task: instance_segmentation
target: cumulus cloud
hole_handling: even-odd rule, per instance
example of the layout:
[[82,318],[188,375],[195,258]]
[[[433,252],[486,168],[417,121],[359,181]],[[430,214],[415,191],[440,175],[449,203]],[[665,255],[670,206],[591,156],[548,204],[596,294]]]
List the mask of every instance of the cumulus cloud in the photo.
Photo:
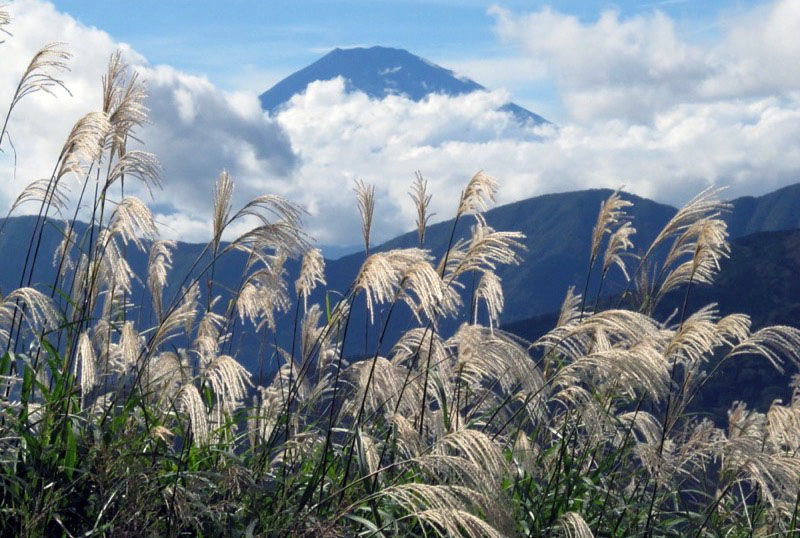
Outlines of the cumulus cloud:
[[800,54],[800,4],[793,0],[778,0],[730,18],[719,20],[720,38],[712,43],[697,44],[680,37],[673,19],[659,11],[623,19],[618,11],[604,11],[595,22],[582,22],[576,17],[547,8],[531,13],[515,13],[495,6],[488,11],[495,17],[495,30],[500,38],[517,46],[533,65],[544,65],[560,88],[561,96],[574,121],[584,122],[610,118],[639,123],[652,123],[660,112],[689,103],[714,103],[722,100],[755,99],[786,95],[800,88],[800,66],[796,60]]
[[[373,229],[381,239],[411,228],[414,216],[406,191],[416,169],[431,180],[437,218],[449,218],[464,182],[480,168],[501,179],[500,203],[551,192],[625,185],[629,191],[678,206],[708,186],[728,186],[727,196],[758,195],[800,180],[800,63],[800,4],[792,0],[779,0],[719,21],[720,33],[714,41],[692,42],[681,33],[677,22],[661,11],[625,18],[615,11],[603,12],[594,22],[584,22],[550,8],[524,14],[493,7],[497,36],[519,53],[508,52],[494,67],[529,73],[536,84],[550,79],[568,115],[558,128],[524,129],[496,108],[510,97],[502,92],[484,92],[458,97],[433,96],[417,104],[398,95],[374,101],[361,94],[346,94],[340,81],[314,84],[277,117],[301,158],[290,194],[313,210],[312,231],[324,241],[352,241],[358,237],[358,214],[352,208],[352,180],[362,178],[377,185],[378,219]],[[481,60],[474,65],[486,71],[493,60]],[[510,75],[510,86],[519,83]]]
[[[157,195],[156,210],[168,236],[194,241],[208,238],[211,186],[221,168],[228,168],[235,180],[239,200],[264,191],[283,195],[307,207],[309,232],[323,243],[355,244],[359,239],[359,217],[353,199],[354,180],[361,179],[376,186],[375,239],[379,241],[413,228],[415,213],[407,192],[417,169],[430,181],[436,219],[451,218],[466,181],[481,168],[501,181],[500,203],[551,192],[625,185],[629,191],[678,206],[709,185],[731,185],[728,195],[761,194],[800,179],[800,48],[800,4],[793,0],[780,0],[720,22],[720,33],[714,42],[695,43],[682,36],[675,21],[659,12],[627,18],[611,10],[589,23],[548,8],[528,14],[492,8],[498,36],[512,50],[499,67],[530,65],[531,76],[553,81],[568,116],[557,126],[525,127],[497,108],[511,100],[507,91],[487,91],[452,97],[432,95],[418,103],[397,94],[378,100],[359,92],[348,93],[343,79],[313,83],[272,118],[262,113],[255,94],[222,92],[207,80],[164,66],[151,66],[127,46],[126,54],[149,82],[153,124],[142,131],[142,138],[163,162],[165,191]],[[99,103],[99,78],[109,53],[119,46],[106,33],[82,26],[43,2],[27,0],[13,4],[15,37],[3,44],[4,62],[0,67],[0,92],[6,92],[29,55],[46,40],[59,39],[70,42],[75,56],[68,84],[74,97],[33,96],[11,126],[20,155],[19,182],[0,186],[0,194],[6,203],[28,179],[48,174],[53,163],[41,156],[55,155],[73,120]],[[0,172],[9,178],[11,165],[8,155],[0,156]]]
[[628,190],[666,203],[681,204],[708,185],[730,185],[729,196],[766,192],[799,179],[800,155],[796,142],[800,133],[800,99],[765,97],[742,104],[736,102],[682,103],[657,114],[651,123],[641,124],[617,119],[567,123],[558,127],[524,128],[496,108],[508,98],[501,92],[482,92],[456,97],[432,96],[419,103],[394,95],[378,101],[360,93],[346,94],[341,80],[311,84],[305,94],[296,97],[277,118],[301,158],[294,184],[285,194],[304,203],[317,216],[311,220],[312,230],[323,242],[358,238],[358,216],[352,201],[351,183],[359,177],[376,185],[377,217],[373,229],[382,239],[412,228],[415,216],[407,191],[416,169],[431,181],[432,207],[439,219],[452,217],[461,190],[474,172],[481,168],[501,180],[500,203],[552,192],[625,185]]
[[503,161],[520,161],[510,154],[553,133],[552,126],[534,128],[521,126],[510,114],[496,110],[510,99],[504,92],[476,92],[455,97],[432,95],[417,103],[403,96],[392,95],[380,100],[370,98],[362,92],[346,93],[344,80],[340,79],[312,83],[304,94],[295,96],[277,117],[277,121],[289,135],[302,162],[295,173],[295,188],[285,191],[287,195],[305,204],[312,214],[311,232],[323,242],[340,241],[352,243],[357,237],[359,217],[354,210],[352,188],[355,180],[361,179],[376,186],[376,218],[372,228],[378,238],[384,239],[413,227],[415,213],[407,193],[416,169],[429,179],[434,196],[431,208],[442,218],[450,218],[458,201],[460,191],[472,175],[482,168],[491,168]]
[[[167,234],[187,240],[205,240],[210,234],[209,219],[213,182],[224,167],[237,179],[237,199],[241,201],[264,192],[272,183],[285,181],[296,162],[287,134],[260,109],[256,94],[223,92],[204,78],[186,74],[167,66],[152,66],[129,46],[115,41],[103,31],[82,25],[66,14],[56,11],[51,4],[36,0],[19,0],[8,7],[13,20],[9,28],[13,35],[0,45],[3,60],[0,64],[0,103],[9,103],[18,79],[32,56],[45,43],[59,40],[72,55],[69,72],[62,75],[70,94],[56,90],[56,97],[39,92],[24,99],[14,111],[8,129],[16,151],[16,162],[10,143],[4,143],[0,157],[0,200],[6,208],[26,184],[39,177],[49,177],[62,144],[73,123],[85,113],[98,109],[101,103],[101,80],[111,53],[120,48],[126,60],[148,83],[150,123],[139,132],[146,149],[156,154],[162,165],[163,191],[156,192],[153,202]],[[146,199],[150,196],[145,189],[132,186],[130,193]]]

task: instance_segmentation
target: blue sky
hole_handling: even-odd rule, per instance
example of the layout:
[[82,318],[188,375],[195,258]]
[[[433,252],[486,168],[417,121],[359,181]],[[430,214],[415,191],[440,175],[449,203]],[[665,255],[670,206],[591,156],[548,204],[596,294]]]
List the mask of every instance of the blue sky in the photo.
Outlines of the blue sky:
[[[56,0],[54,4],[83,23],[106,31],[117,40],[130,44],[153,64],[166,64],[193,74],[207,76],[218,87],[233,90],[263,91],[282,78],[314,61],[335,46],[380,45],[403,48],[445,66],[468,71],[471,62],[512,55],[512,46],[499,40],[494,30],[495,18],[487,12],[492,4],[514,11],[536,11],[548,6],[586,22],[596,21],[603,11],[617,11],[623,19],[662,10],[675,21],[678,33],[687,40],[697,42],[715,38],[720,20],[751,8],[759,2],[730,0],[659,0],[616,2],[601,0],[523,1],[516,0],[490,3],[467,0],[413,1],[352,1],[308,0],[264,2],[233,0],[224,2],[151,0],[96,2],[68,0]],[[478,71],[467,75],[485,75],[478,82],[490,88],[509,85],[514,98],[526,105],[544,107],[543,114],[561,121],[562,111],[552,84],[546,80],[516,81],[510,84],[502,78],[492,79],[491,72]]]
[[[627,191],[678,206],[706,187],[728,187],[728,197],[764,194],[800,179],[800,0],[603,2],[599,1],[397,2],[291,2],[85,1],[11,0],[11,36],[0,47],[0,103],[7,102],[29,58],[45,43],[61,40],[72,54],[69,73],[62,74],[72,94],[32,95],[13,114],[8,128],[18,151],[0,154],[0,175],[12,179],[0,183],[0,205],[7,208],[28,181],[50,173],[43,155],[56,154],[75,120],[98,105],[103,67],[114,50],[122,47],[130,64],[149,82],[151,121],[140,137],[162,163],[164,190],[152,201],[168,237],[201,241],[209,236],[210,193],[219,171],[227,169],[235,179],[238,202],[266,192],[282,195],[308,208],[307,230],[323,243],[356,244],[360,225],[351,192],[355,179],[376,185],[376,241],[413,228],[415,214],[407,193],[417,169],[430,181],[436,218],[447,219],[466,181],[479,169],[499,179],[499,204],[553,192],[625,185]],[[491,90],[457,97],[433,96],[418,103],[396,95],[379,100],[347,91],[340,80],[315,83],[274,116],[262,112],[256,97],[268,87],[336,47],[377,44],[403,48],[475,80]],[[535,128],[516,123],[497,109],[510,99],[557,123],[557,127]]]

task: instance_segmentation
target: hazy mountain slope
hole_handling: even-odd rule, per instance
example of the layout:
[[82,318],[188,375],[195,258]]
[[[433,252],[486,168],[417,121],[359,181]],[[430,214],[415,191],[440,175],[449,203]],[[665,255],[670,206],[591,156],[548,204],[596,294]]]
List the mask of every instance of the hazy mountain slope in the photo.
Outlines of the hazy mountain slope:
[[771,231],[795,229],[800,229],[800,182],[777,190],[771,193],[758,197],[741,197],[732,201],[733,207],[732,213],[726,218],[731,236],[738,237],[762,231]]
[[[368,48],[335,49],[310,65],[288,76],[260,95],[262,108],[274,113],[294,95],[302,93],[311,82],[341,77],[345,79],[347,91],[361,91],[371,97],[380,99],[393,94],[402,94],[417,102],[431,94],[459,95],[487,89],[472,80],[458,76],[451,71],[427,61],[402,49],[375,46]],[[501,108],[512,113],[521,122],[546,123],[544,118],[513,103],[509,103]]]

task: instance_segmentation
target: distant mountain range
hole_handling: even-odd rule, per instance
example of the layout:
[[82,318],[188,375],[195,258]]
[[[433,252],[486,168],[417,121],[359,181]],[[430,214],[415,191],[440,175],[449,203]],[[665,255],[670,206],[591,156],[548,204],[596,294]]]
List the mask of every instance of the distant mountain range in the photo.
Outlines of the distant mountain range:
[[[523,265],[499,268],[507,302],[501,322],[526,335],[532,334],[516,323],[548,315],[558,310],[568,287],[573,286],[582,292],[586,278],[591,234],[600,205],[613,191],[601,189],[545,195],[494,208],[485,214],[487,222],[496,229],[521,231],[526,235]],[[734,246],[731,259],[723,265],[723,274],[708,300],[718,300],[724,309],[728,307],[719,297],[730,299],[730,308],[756,314],[757,321],[790,323],[794,305],[800,304],[800,292],[793,288],[800,273],[793,265],[800,257],[798,251],[762,232],[800,229],[800,183],[763,196],[739,198],[732,201],[733,209],[726,217]],[[633,239],[638,249],[644,249],[676,211],[673,207],[635,196],[624,194],[635,205],[629,209],[637,232]],[[326,262],[327,290],[344,293],[352,281],[364,259],[361,252]],[[25,253],[30,242],[33,217],[11,217],[0,237],[0,252]],[[45,290],[54,275],[49,259],[61,238],[60,223],[49,221],[41,246],[41,257],[32,280]],[[236,252],[219,263],[215,271],[216,290],[236,288],[241,278],[245,258]],[[427,230],[425,246],[436,256],[442,256],[454,225],[451,220],[431,225]],[[177,243],[171,275],[184,276],[202,250],[201,244]],[[19,286],[22,261],[15,255],[16,263],[4,263],[0,276],[0,289],[4,294]],[[410,232],[374,247],[372,251],[417,246],[417,232]],[[148,256],[131,247],[127,249],[130,263],[137,275],[144,275]],[[620,272],[609,275],[603,288],[605,297],[619,293],[625,284]],[[465,237],[469,232],[471,218],[464,218],[457,225],[455,237]],[[594,278],[589,285],[589,297],[593,300],[598,285]],[[290,280],[296,274],[297,262],[287,264]],[[322,303],[325,293],[321,290],[310,300]],[[775,294],[787,302],[779,308],[773,302]],[[693,299],[704,298],[704,287],[691,295]],[[177,290],[168,287],[164,296],[167,301]],[[85,224],[79,224],[78,235],[87,228]],[[355,316],[364,316],[356,307]]]
[[[549,313],[558,308],[568,287],[574,285],[581,292],[585,283],[592,231],[600,205],[613,192],[607,188],[545,195],[531,198],[495,208],[485,213],[486,221],[497,230],[521,230],[526,236],[525,262],[519,267],[504,267],[499,270],[506,292],[506,306],[503,319],[509,322]],[[732,210],[724,216],[728,224],[731,239],[758,232],[800,229],[800,184],[795,184],[759,197],[745,197],[731,200]],[[676,208],[623,192],[623,197],[635,203],[629,211],[637,232],[632,238],[637,249],[645,249],[665,224],[677,212]],[[428,227],[425,246],[438,256],[446,249],[453,223],[451,219]],[[363,258],[363,253],[346,256],[328,264],[333,273],[356,274],[346,268],[357,266]],[[417,232],[409,232],[388,241],[374,249],[379,250],[417,246]],[[604,285],[605,294],[612,294],[620,290],[624,284],[621,275],[613,273]],[[469,231],[470,219],[459,222],[456,237],[465,237]],[[596,290],[597,281],[591,280],[589,290]]]
[[[552,328],[566,291],[571,285],[581,292],[585,283],[591,233],[600,205],[613,191],[601,189],[545,195],[494,208],[484,215],[489,224],[499,230],[515,230],[525,232],[526,258],[520,266],[500,268],[507,308],[501,320],[504,329],[531,340]],[[726,216],[731,234],[731,258],[724,260],[714,286],[694,286],[690,298],[690,311],[714,301],[721,314],[740,312],[750,314],[755,329],[771,324],[800,325],[800,183],[760,197],[746,197],[733,200],[731,213]],[[732,400],[740,399],[764,411],[775,397],[788,398],[787,377],[798,370],[791,364],[782,375],[760,359],[741,357],[731,364],[700,394],[694,409],[720,420]],[[248,331],[237,330],[226,351],[233,354],[255,375],[267,375],[274,370],[274,343],[289,348],[292,336],[293,314],[278,315],[279,332],[267,342]],[[23,259],[31,239],[34,216],[11,217],[0,235],[0,252],[13,253],[14,264],[6,260],[0,271],[0,291],[3,295],[19,286]],[[631,195],[624,196],[636,204],[629,210],[638,233],[633,237],[637,246],[644,249],[675,212],[675,208]],[[311,303],[324,304],[326,291],[333,300],[346,291],[364,259],[363,251],[326,262],[327,285],[311,296]],[[40,257],[32,281],[37,288],[49,293],[55,272],[49,261],[60,240],[62,223],[50,220],[47,224],[40,248]],[[204,249],[201,244],[178,243],[164,296],[167,304],[179,290],[180,284]],[[233,252],[222,259],[215,269],[214,295],[239,287],[246,259],[241,252]],[[453,220],[429,226],[425,246],[438,257],[444,252],[453,226]],[[128,314],[146,328],[153,323],[150,305],[139,280],[130,299],[136,307]],[[396,309],[385,342],[393,342],[407,326],[411,316]],[[417,246],[416,232],[407,233],[375,247],[374,251]],[[126,255],[135,273],[144,279],[148,255],[128,246]],[[349,332],[345,353],[351,356],[361,355],[365,347],[364,330]],[[617,273],[606,281],[601,305],[618,296],[625,282]],[[364,302],[355,301],[351,325],[364,328]],[[299,263],[291,259],[286,265],[290,284],[296,278]],[[453,331],[462,320],[447,320],[439,326],[445,335]],[[463,219],[456,228],[456,237],[467,235],[471,219]],[[593,305],[598,282],[594,278],[589,284],[589,305]],[[657,316],[663,320],[676,305],[667,301]],[[79,222],[76,230],[79,237],[88,227]],[[376,335],[371,335],[369,345],[374,349]],[[378,312],[378,321],[386,313],[385,309]],[[206,296],[205,280],[200,292]],[[469,281],[464,293],[471,293]],[[206,266],[207,258],[197,266]]]
[[[288,76],[260,95],[261,107],[272,113],[276,112],[294,96],[305,91],[308,85],[315,81],[325,81],[340,77],[345,80],[347,92],[360,91],[373,98],[381,99],[389,95],[403,95],[417,102],[432,94],[455,96],[487,89],[471,79],[457,76],[454,72],[439,66],[401,49],[376,46],[368,48],[335,49],[308,66]],[[520,122],[536,124],[549,123],[544,118],[514,103],[508,103],[500,109],[509,112]]]
[[[574,286],[580,292],[585,284],[591,234],[600,205],[613,191],[602,189],[545,195],[494,208],[485,214],[487,222],[498,230],[516,230],[525,233],[526,257],[520,266],[499,268],[507,306],[501,319],[502,328],[528,339],[534,339],[553,327],[567,288]],[[690,298],[691,309],[716,301],[721,314],[741,311],[750,315],[755,329],[770,324],[800,325],[800,183],[763,196],[733,199],[731,212],[726,216],[732,240],[731,258],[724,260],[714,286],[694,286]],[[731,401],[739,399],[764,411],[775,397],[788,398],[787,377],[798,370],[791,364],[782,375],[762,360],[742,356],[732,363],[699,396],[694,410],[710,414],[716,421],[722,418]],[[267,342],[248,331],[237,330],[226,351],[235,355],[256,377],[274,372],[274,343],[289,349],[294,318],[292,312],[277,317],[279,331]],[[0,271],[0,293],[5,294],[19,286],[24,255],[30,245],[33,216],[11,217],[0,235],[0,252],[12,252],[14,263],[5,262]],[[630,210],[637,232],[633,242],[641,249],[646,248],[661,228],[677,212],[675,208],[632,195],[624,195],[635,204]],[[326,291],[333,301],[347,290],[365,258],[362,252],[327,261],[326,270],[327,285],[317,290],[309,301],[324,305]],[[49,260],[60,241],[62,224],[51,220],[46,226],[32,283],[41,290],[50,293],[54,272]],[[179,291],[182,280],[204,248],[199,244],[178,243],[164,296],[166,304]],[[241,252],[233,252],[222,259],[215,269],[214,295],[239,287],[246,259]],[[445,250],[453,225],[452,220],[428,227],[425,246],[438,258]],[[150,303],[137,281],[131,300],[136,307],[128,314],[146,328],[153,323]],[[349,332],[344,353],[355,357],[364,353],[366,337],[372,350],[378,335],[365,336],[363,329]],[[384,342],[394,342],[410,321],[410,315],[396,308]],[[409,232],[372,248],[376,251],[417,246],[417,232]],[[625,283],[618,271],[606,280],[601,305],[618,296]],[[128,246],[126,255],[135,273],[144,279],[148,255]],[[362,300],[354,303],[351,326],[364,328],[365,314]],[[442,321],[440,330],[449,335],[464,319]],[[469,234],[470,217],[458,222],[456,238]],[[290,284],[296,277],[300,264],[291,259],[286,266]],[[594,304],[598,280],[589,281],[589,305]],[[667,300],[657,317],[664,319],[676,305]],[[88,228],[80,222],[76,230],[79,236]],[[472,293],[467,280],[464,294]],[[378,323],[387,310],[378,311]],[[206,266],[207,256],[197,267]],[[208,294],[203,280],[202,295]]]

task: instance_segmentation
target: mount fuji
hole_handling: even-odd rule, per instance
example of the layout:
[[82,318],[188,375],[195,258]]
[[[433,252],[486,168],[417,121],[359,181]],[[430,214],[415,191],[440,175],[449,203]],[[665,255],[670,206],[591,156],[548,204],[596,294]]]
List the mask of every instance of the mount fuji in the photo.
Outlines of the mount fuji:
[[[455,96],[485,90],[485,87],[470,79],[459,76],[452,71],[437,65],[402,49],[375,46],[368,48],[336,48],[315,62],[285,78],[259,96],[262,108],[272,113],[279,111],[293,96],[304,92],[310,83],[342,77],[345,81],[345,87],[348,92],[360,91],[372,98],[381,99],[389,95],[403,95],[414,101],[420,101],[432,94]],[[519,123],[534,125],[549,123],[546,119],[514,103],[507,103],[499,109],[510,112]]]

